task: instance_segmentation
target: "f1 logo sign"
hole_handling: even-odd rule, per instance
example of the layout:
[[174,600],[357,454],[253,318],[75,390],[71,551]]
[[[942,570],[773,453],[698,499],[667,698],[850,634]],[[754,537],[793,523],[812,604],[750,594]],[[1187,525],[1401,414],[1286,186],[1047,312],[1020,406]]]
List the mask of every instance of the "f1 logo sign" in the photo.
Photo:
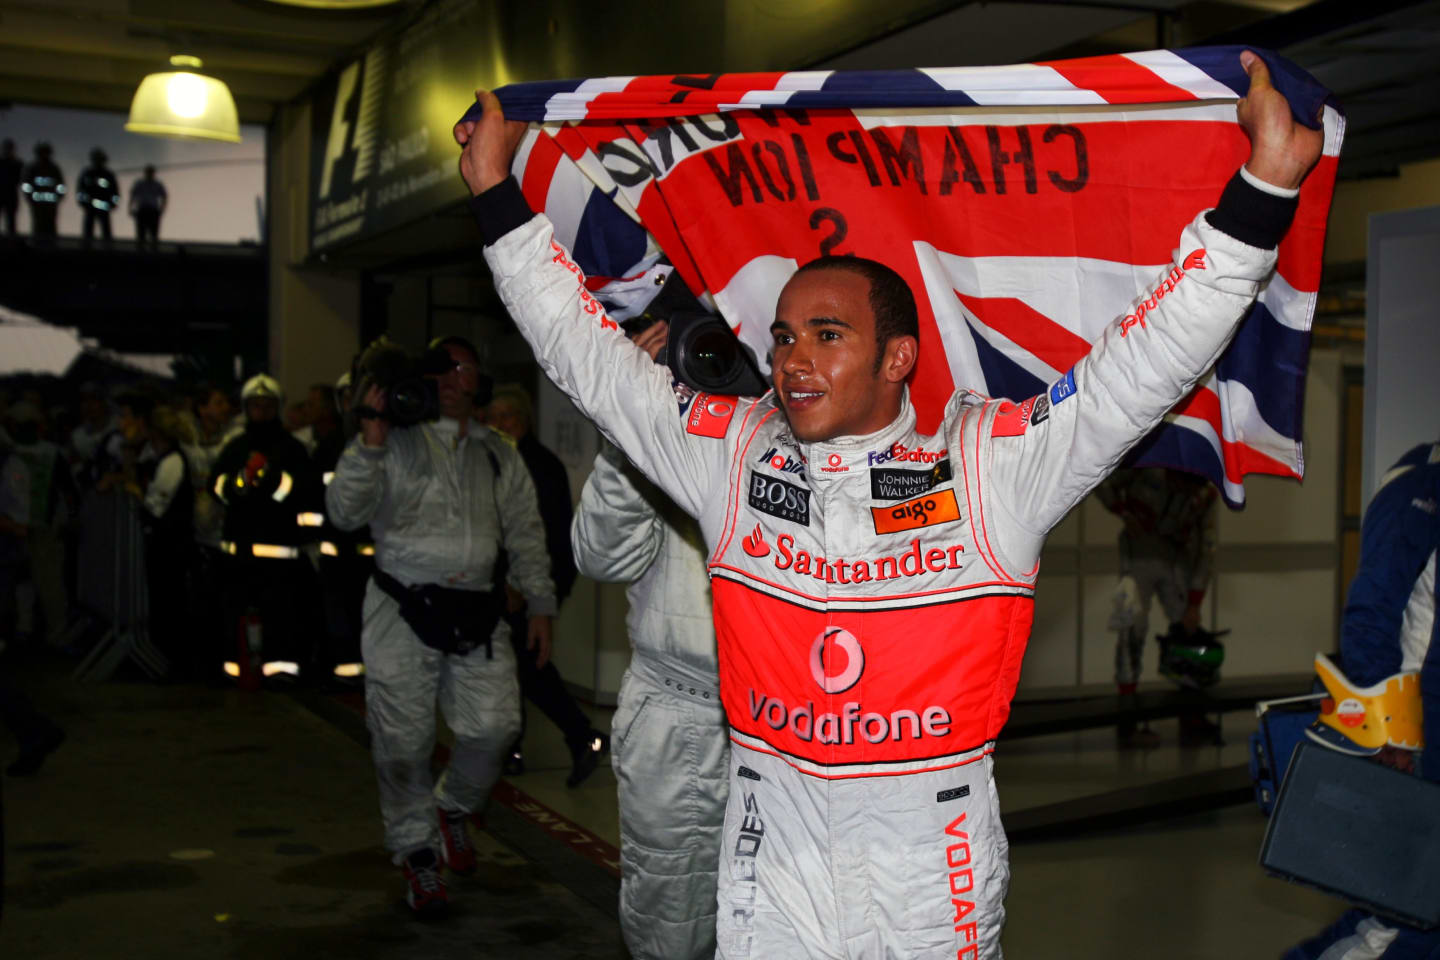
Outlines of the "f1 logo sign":
[[[864,653],[857,638],[846,629],[838,627],[829,627],[816,638],[812,646],[810,661],[812,676],[816,682],[826,693],[833,694],[841,693],[853,687],[860,677],[864,667]],[[827,643],[833,651],[836,647],[845,654],[845,665],[839,674],[831,675],[827,672],[826,651]]]
[[[380,99],[385,77],[388,52],[383,45],[367,53],[363,61],[358,60],[346,67],[337,80],[335,99],[316,200],[323,201],[329,198],[337,167],[348,155],[354,154],[353,168],[348,179],[352,185],[367,177],[373,165],[377,136],[379,131]],[[359,87],[359,103],[351,108]]]

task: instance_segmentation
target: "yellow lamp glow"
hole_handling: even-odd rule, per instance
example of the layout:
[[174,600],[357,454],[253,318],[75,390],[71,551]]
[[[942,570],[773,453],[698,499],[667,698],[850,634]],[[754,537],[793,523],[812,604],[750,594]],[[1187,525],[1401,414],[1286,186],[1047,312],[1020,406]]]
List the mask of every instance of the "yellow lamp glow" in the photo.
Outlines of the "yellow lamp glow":
[[270,0],[281,5],[304,7],[316,9],[332,9],[355,10],[391,5],[401,2],[401,0]]
[[[125,126],[126,131],[158,136],[186,139],[204,139],[240,143],[238,114],[233,97],[225,83],[219,79],[186,70],[152,73],[143,79],[133,98],[129,119]],[[202,64],[198,58],[187,56],[173,56],[170,63],[177,67],[199,68]]]

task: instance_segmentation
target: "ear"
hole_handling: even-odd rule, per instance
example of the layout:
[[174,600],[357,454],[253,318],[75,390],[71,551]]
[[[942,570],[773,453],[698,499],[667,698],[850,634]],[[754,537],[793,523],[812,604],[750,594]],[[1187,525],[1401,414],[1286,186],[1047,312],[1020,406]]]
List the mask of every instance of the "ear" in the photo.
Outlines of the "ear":
[[881,375],[887,383],[902,383],[909,375],[916,363],[918,351],[918,342],[916,338],[906,335],[891,338],[886,345],[884,358],[881,367]]

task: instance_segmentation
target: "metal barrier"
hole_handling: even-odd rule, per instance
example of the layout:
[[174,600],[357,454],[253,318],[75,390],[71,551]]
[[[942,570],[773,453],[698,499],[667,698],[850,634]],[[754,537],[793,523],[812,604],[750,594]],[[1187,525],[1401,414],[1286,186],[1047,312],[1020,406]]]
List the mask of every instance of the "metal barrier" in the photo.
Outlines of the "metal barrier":
[[169,670],[169,661],[150,640],[148,627],[149,611],[144,535],[139,516],[140,506],[131,498],[117,491],[104,494],[90,493],[81,504],[77,589],[77,601],[110,626],[74,671],[73,678],[82,681],[102,681],[108,679],[128,658],[152,679],[162,678]]

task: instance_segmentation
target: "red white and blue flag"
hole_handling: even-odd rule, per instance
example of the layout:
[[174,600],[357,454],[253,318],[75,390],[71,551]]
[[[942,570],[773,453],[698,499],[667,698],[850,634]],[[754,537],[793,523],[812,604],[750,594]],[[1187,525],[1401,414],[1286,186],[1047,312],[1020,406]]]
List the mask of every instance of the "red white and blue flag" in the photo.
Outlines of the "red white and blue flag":
[[[1235,46],[1133,54],[995,67],[601,78],[511,85],[496,91],[508,118],[533,122],[513,167],[532,208],[546,212],[596,292],[617,314],[635,310],[672,268],[764,358],[778,292],[796,267],[824,253],[853,253],[896,268],[918,295],[922,348],[910,388],[922,431],[936,430],[946,402],[956,387],[1017,399],[1037,394],[1066,373],[1112,320],[1149,293],[1170,262],[1178,233],[1199,211],[1212,206],[1249,151],[1233,105],[1249,86]],[[1345,120],[1326,90],[1296,66],[1262,51],[1276,84],[1302,120],[1324,114],[1325,154],[1302,188],[1297,217],[1279,252],[1279,266],[1227,351],[1204,381],[1132,455],[1131,463],[1176,467],[1208,476],[1231,504],[1242,504],[1247,473],[1301,477],[1304,382],[1325,232]]]

